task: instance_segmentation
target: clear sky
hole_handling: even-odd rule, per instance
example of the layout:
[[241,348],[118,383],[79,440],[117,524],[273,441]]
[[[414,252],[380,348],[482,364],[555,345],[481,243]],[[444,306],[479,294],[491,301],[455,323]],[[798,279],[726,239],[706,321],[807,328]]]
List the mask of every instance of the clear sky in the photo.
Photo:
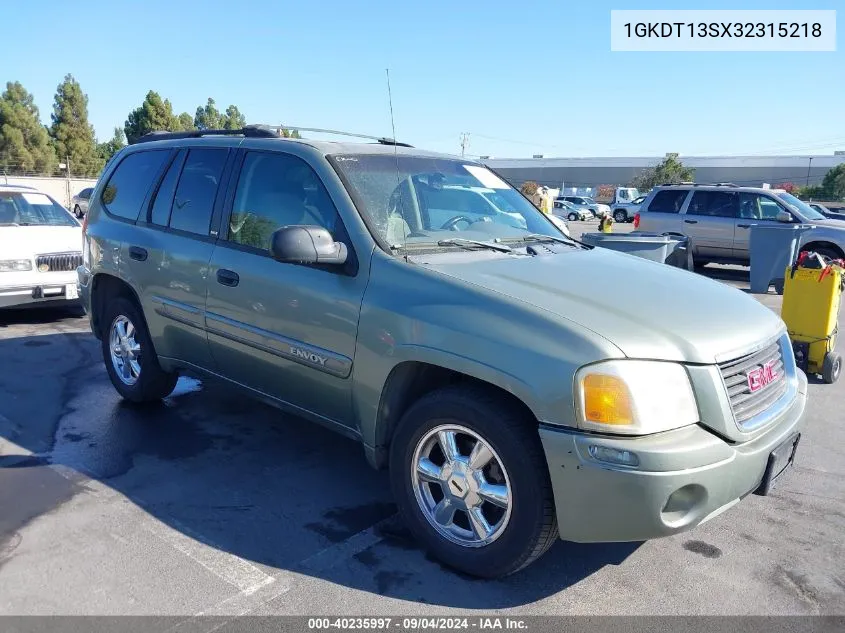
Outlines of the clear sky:
[[[171,101],[176,112],[193,112],[211,95],[221,109],[236,103],[251,123],[281,123],[391,136],[385,69],[390,68],[397,138],[423,148],[458,153],[460,133],[470,133],[469,155],[651,156],[673,151],[688,155],[829,153],[845,147],[845,4],[840,0],[664,0],[588,0],[428,0],[424,2],[345,0],[276,1],[146,0],[131,3],[112,0],[75,1],[4,1],[4,29],[0,81],[19,80],[34,95],[44,121],[48,123],[56,87],[66,73],[73,73],[89,97],[89,116],[100,140],[106,140],[152,88]],[[684,8],[838,9],[838,50],[834,53],[633,53],[610,52],[610,9]]]

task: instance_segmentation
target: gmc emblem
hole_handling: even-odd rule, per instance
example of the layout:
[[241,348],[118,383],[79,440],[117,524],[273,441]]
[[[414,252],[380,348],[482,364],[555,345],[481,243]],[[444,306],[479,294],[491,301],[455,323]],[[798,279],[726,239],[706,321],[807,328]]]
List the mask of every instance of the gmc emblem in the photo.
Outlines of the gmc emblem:
[[752,370],[747,373],[747,379],[749,390],[752,393],[759,391],[773,382],[779,377],[774,368],[777,361],[773,360],[761,366]]

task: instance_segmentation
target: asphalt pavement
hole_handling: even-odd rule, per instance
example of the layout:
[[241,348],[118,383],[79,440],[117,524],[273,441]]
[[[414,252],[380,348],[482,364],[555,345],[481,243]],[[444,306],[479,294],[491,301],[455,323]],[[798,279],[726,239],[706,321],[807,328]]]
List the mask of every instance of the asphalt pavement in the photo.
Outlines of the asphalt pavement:
[[[97,342],[78,313],[48,310],[0,313],[0,614],[109,614],[210,615],[495,613],[518,615],[581,614],[845,614],[845,379],[836,385],[810,384],[807,425],[795,466],[769,497],[750,496],[732,509],[689,533],[645,543],[586,545],[558,542],[546,556],[523,572],[503,580],[481,581],[454,573],[426,557],[395,518],[386,472],[371,471],[358,444],[212,383],[181,379],[176,393],[159,406],[137,407],[122,403],[108,381]],[[747,283],[747,270],[715,268],[704,272],[739,287]],[[778,311],[780,298],[769,294],[758,299]]]

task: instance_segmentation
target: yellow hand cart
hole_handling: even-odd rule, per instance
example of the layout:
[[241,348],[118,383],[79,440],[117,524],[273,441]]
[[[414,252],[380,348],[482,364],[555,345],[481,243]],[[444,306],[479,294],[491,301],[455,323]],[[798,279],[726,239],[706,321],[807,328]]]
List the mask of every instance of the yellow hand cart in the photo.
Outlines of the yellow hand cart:
[[793,265],[786,269],[781,316],[787,326],[798,366],[808,374],[820,375],[825,382],[830,384],[838,380],[842,367],[842,356],[834,351],[841,297],[845,284],[845,262],[827,260],[816,254],[809,253],[804,255]]

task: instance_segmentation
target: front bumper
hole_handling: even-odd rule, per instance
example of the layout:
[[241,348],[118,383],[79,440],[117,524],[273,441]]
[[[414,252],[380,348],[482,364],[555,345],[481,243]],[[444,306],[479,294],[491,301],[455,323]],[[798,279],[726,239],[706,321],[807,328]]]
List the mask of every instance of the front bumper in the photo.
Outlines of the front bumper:
[[78,294],[77,277],[75,271],[44,273],[34,273],[25,280],[19,280],[12,284],[6,285],[0,285],[0,308],[14,307],[56,302],[78,301]]
[[[539,429],[550,472],[561,539],[579,542],[611,542],[648,540],[685,531],[725,511],[760,485],[772,450],[801,430],[806,401],[807,378],[799,372],[797,394],[791,405],[781,412],[765,432],[744,443],[730,444],[703,427],[696,425],[643,437],[623,438],[594,435],[546,425]],[[639,467],[626,467],[595,460],[588,451],[591,445],[633,452],[639,459]]]

